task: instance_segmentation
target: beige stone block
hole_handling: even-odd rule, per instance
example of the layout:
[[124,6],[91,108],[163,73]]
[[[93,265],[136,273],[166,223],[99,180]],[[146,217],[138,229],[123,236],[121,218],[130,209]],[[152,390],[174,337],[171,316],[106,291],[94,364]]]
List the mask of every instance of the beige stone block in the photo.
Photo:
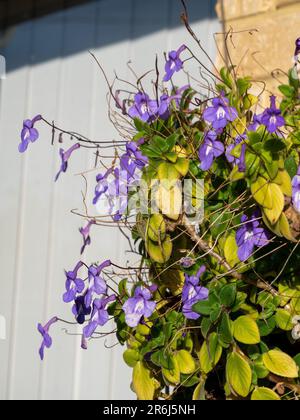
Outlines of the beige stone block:
[[[300,36],[299,24],[300,20],[300,2],[298,1],[289,7],[283,7],[274,11],[265,12],[256,16],[249,16],[225,23],[226,30],[232,28],[233,34],[229,36],[227,41],[228,49],[231,60],[237,67],[236,71],[238,75],[249,75],[254,80],[256,93],[264,90],[264,95],[266,99],[271,92],[280,95],[277,89],[278,85],[287,81],[286,74],[287,70],[292,67],[295,45],[295,39]],[[222,46],[224,42],[219,35],[218,42],[225,56]],[[218,62],[218,66],[222,65],[223,60],[219,57]],[[227,63],[231,62],[227,58]]]
[[268,11],[276,9],[276,0],[256,0],[252,1],[246,0],[218,0],[216,8],[219,18],[226,21],[231,20],[237,19],[242,17],[254,15]]

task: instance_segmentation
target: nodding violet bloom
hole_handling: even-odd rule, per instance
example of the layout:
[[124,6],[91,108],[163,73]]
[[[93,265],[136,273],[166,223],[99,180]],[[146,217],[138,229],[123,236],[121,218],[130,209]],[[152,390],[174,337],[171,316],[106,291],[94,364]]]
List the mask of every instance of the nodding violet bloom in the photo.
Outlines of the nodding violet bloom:
[[75,303],[73,306],[72,311],[76,319],[79,324],[83,324],[85,321],[86,316],[90,315],[91,313],[91,306],[87,307],[85,304],[85,296],[79,296],[75,299]]
[[85,303],[86,307],[87,307],[91,306],[92,302],[93,294],[96,293],[97,295],[106,294],[107,292],[107,287],[106,283],[102,277],[100,277],[100,275],[103,269],[110,266],[111,265],[111,261],[106,259],[103,263],[98,266],[93,266],[95,265],[90,266],[88,270],[88,277],[89,283],[87,292],[85,296]]
[[108,296],[110,297],[99,299],[95,299],[93,303],[93,308],[92,312],[91,319],[88,324],[83,330],[83,334],[85,338],[88,338],[92,336],[98,326],[102,326],[106,324],[107,323],[109,319],[109,315],[107,309],[107,305],[112,302],[116,300],[116,296],[114,295]]
[[300,54],[300,38],[297,38],[295,42],[296,47],[295,50],[294,57],[296,62],[298,61],[298,57]]
[[134,177],[134,176],[136,169],[141,169],[148,163],[148,159],[145,155],[144,157],[138,147],[138,144],[134,142],[128,142],[126,145],[126,153],[120,157],[120,163],[121,169],[122,169],[128,173],[129,177]]
[[90,220],[86,226],[79,229],[79,231],[81,234],[83,238],[83,245],[81,249],[81,253],[82,255],[84,251],[86,247],[86,246],[90,245],[91,241],[90,234],[90,229],[92,225],[96,223],[96,221],[94,220]]
[[261,116],[261,123],[266,126],[267,129],[269,133],[275,133],[278,129],[280,127],[285,125],[285,120],[281,114],[281,110],[276,107],[276,98],[273,94],[271,97],[270,95],[270,107],[266,109],[265,110]]
[[167,82],[171,79],[174,73],[180,71],[183,67],[183,63],[181,59],[180,58],[181,53],[187,48],[185,45],[183,45],[179,47],[177,51],[173,50],[168,53],[168,59],[166,62],[165,67],[165,71],[166,73],[163,79],[163,81]]
[[57,181],[61,173],[65,173],[67,171],[68,165],[68,161],[74,151],[80,148],[80,144],[78,143],[77,143],[72,146],[66,151],[63,151],[65,150],[61,148],[59,152],[60,153],[61,161],[61,165],[60,169],[55,178],[55,181]]
[[198,153],[200,162],[200,167],[202,170],[206,170],[210,169],[213,163],[214,159],[220,156],[224,153],[224,144],[217,140],[217,135],[214,131],[210,131],[205,134],[204,140],[200,148]]
[[195,260],[193,258],[189,257],[185,257],[181,258],[180,262],[181,266],[185,268],[189,268],[195,264]]
[[222,96],[212,99],[212,106],[205,109],[203,115],[204,120],[212,124],[212,127],[216,130],[222,129],[226,126],[228,122],[232,122],[238,117],[238,113],[234,107],[229,106],[229,101],[224,95],[220,95]]
[[262,227],[260,227],[260,223],[257,219],[260,217],[260,213],[257,211],[252,215],[250,219],[244,214],[241,218],[241,222],[244,224],[236,231],[236,241],[238,248],[238,257],[240,261],[244,261],[248,259],[252,254],[254,250],[255,246],[262,247],[268,244],[269,240],[269,234],[267,230]]
[[21,132],[21,143],[20,143],[18,148],[20,153],[22,153],[26,151],[28,147],[29,142],[35,142],[39,137],[39,133],[37,129],[34,126],[36,122],[41,120],[42,116],[40,115],[35,116],[32,120],[28,119],[23,122],[23,128]]
[[252,123],[248,125],[248,131],[256,131],[259,125],[261,125],[261,120],[262,114],[256,115],[258,114],[254,114]]
[[300,166],[298,169],[297,175],[294,176],[292,180],[292,203],[295,210],[300,213]]
[[197,319],[201,316],[198,313],[194,312],[192,308],[194,304],[202,300],[207,300],[209,293],[208,289],[204,287],[199,285],[200,276],[206,271],[205,266],[201,266],[198,271],[196,275],[188,276],[190,275],[185,274],[185,281],[182,292],[182,301],[183,305],[182,310],[184,316],[188,319]]
[[54,317],[50,319],[47,324],[43,326],[39,323],[37,327],[39,332],[42,336],[43,340],[41,346],[39,350],[39,354],[42,361],[44,358],[44,351],[45,347],[48,348],[50,348],[52,344],[52,339],[49,334],[49,330],[52,325],[58,321],[58,317]]
[[235,147],[243,141],[246,137],[246,135],[241,135],[236,137],[235,142],[234,144],[229,145],[226,149],[226,151],[225,156],[229,163],[233,163],[234,165],[238,165],[238,168],[240,172],[244,172],[246,170],[245,159],[246,145],[244,142],[241,146],[241,150],[240,157],[238,158],[232,155],[231,153]]
[[152,296],[151,292],[147,288],[143,287],[137,287],[134,292],[134,296],[130,298],[125,302],[123,306],[123,310],[125,313],[125,321],[129,327],[136,327],[140,321],[143,316],[149,318],[155,310],[156,304],[155,302],[151,300]]
[[95,196],[93,200],[93,204],[95,205],[101,197],[108,189],[108,179],[107,181],[108,176],[112,173],[113,169],[114,168],[111,168],[107,170],[105,174],[98,174],[96,178],[97,186],[96,184],[95,191]]
[[128,113],[130,117],[134,118],[138,118],[145,122],[153,121],[156,117],[158,108],[158,104],[156,100],[151,100],[148,95],[140,92],[134,96],[134,102],[133,106],[129,108]]
[[77,294],[82,292],[84,288],[84,282],[82,279],[78,278],[78,273],[79,269],[84,265],[81,261],[77,263],[77,264],[73,271],[65,271],[66,279],[66,284],[65,282],[66,290],[66,291],[63,296],[63,302],[68,303],[74,300]]

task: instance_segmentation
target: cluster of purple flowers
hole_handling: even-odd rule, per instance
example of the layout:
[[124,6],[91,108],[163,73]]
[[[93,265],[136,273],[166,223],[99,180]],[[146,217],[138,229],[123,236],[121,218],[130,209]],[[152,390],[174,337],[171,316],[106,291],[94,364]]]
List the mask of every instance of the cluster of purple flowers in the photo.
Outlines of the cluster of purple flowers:
[[95,190],[95,195],[93,200],[93,204],[96,205],[102,196],[105,195],[105,201],[109,206],[108,213],[113,216],[114,221],[119,221],[126,212],[128,205],[128,198],[131,187],[139,183],[142,173],[142,169],[148,162],[148,157],[143,156],[139,148],[140,144],[144,141],[141,138],[138,143],[132,142],[128,142],[126,145],[126,151],[120,158],[120,168],[111,168],[103,174],[99,174],[96,178],[97,184]]

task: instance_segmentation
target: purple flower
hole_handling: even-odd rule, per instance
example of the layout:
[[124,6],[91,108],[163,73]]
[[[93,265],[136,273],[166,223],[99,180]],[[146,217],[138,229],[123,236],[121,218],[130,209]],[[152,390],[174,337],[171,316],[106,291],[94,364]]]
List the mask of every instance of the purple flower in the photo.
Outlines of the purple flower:
[[136,327],[140,321],[143,316],[149,318],[155,310],[156,304],[154,301],[151,301],[152,296],[150,291],[144,287],[137,287],[134,292],[134,296],[130,298],[124,303],[123,308],[125,315],[125,319],[128,326],[132,327]]
[[87,338],[91,337],[95,331],[98,326],[102,326],[106,324],[107,323],[109,319],[109,315],[107,309],[107,305],[112,302],[116,300],[116,296],[114,295],[108,296],[110,297],[99,299],[95,299],[93,303],[93,308],[91,318],[88,324],[83,330],[84,337]]
[[196,275],[190,276],[185,273],[185,281],[182,292],[182,301],[183,305],[182,310],[183,315],[188,319],[192,319],[196,320],[201,316],[192,310],[193,305],[198,302],[204,300],[208,298],[209,293],[208,289],[199,285],[200,276],[206,271],[205,266],[201,266]]
[[297,175],[294,176],[292,180],[292,199],[293,207],[294,207],[296,211],[300,213],[300,166],[298,169]]
[[300,53],[300,38],[297,38],[295,42],[295,47],[296,45],[294,56],[296,63],[298,60],[298,56]]
[[79,231],[81,234],[83,238],[83,245],[81,249],[81,253],[82,255],[84,251],[86,247],[86,246],[90,245],[91,241],[90,234],[90,229],[92,225],[96,223],[96,221],[94,220],[90,220],[87,225],[83,228],[80,228]]
[[256,115],[258,114],[254,114],[253,118],[253,122],[248,126],[248,131],[256,131],[259,125],[261,125],[261,120],[262,114]]
[[80,144],[78,143],[76,143],[66,151],[63,151],[65,150],[61,148],[59,152],[60,153],[61,161],[61,165],[60,169],[55,178],[55,181],[57,181],[61,173],[65,173],[67,171],[68,165],[68,161],[74,151],[80,148]]
[[238,257],[240,261],[244,261],[248,259],[252,254],[254,250],[255,246],[262,247],[268,244],[269,240],[269,234],[267,230],[261,227],[259,221],[257,220],[260,216],[260,213],[257,211],[252,215],[250,219],[244,214],[241,218],[241,222],[244,224],[236,231],[236,241],[238,248]]
[[148,122],[153,120],[156,118],[158,106],[157,101],[153,100],[150,100],[149,96],[146,94],[139,92],[134,97],[134,102],[133,106],[129,108],[128,113],[129,116],[133,118],[138,118],[145,122]]
[[214,159],[218,157],[224,153],[224,146],[221,142],[216,140],[217,139],[217,135],[214,131],[210,131],[205,134],[204,140],[200,148],[198,153],[200,162],[201,162],[200,167],[203,171],[210,169],[213,163]]
[[85,304],[85,296],[79,296],[75,299],[75,303],[73,306],[72,311],[76,319],[79,324],[83,324],[85,321],[85,317],[91,314],[91,306],[87,307]]
[[276,98],[273,94],[271,97],[270,95],[270,107],[266,109],[263,113],[261,117],[261,123],[266,126],[267,129],[269,133],[275,133],[278,129],[280,127],[285,125],[285,119],[282,117],[281,112],[276,106]]
[[49,330],[52,325],[58,321],[58,318],[56,317],[52,317],[45,326],[43,326],[39,323],[37,327],[39,332],[42,336],[43,340],[41,346],[39,350],[39,354],[42,361],[44,358],[44,351],[45,347],[49,349],[52,345],[52,339],[49,334]]
[[66,279],[65,288],[66,286],[66,291],[63,296],[63,300],[65,303],[69,303],[75,299],[77,293],[81,293],[83,291],[84,287],[84,281],[81,279],[77,277],[79,269],[84,265],[81,261],[77,263],[77,264],[73,271],[65,271]]
[[88,277],[89,283],[86,295],[85,296],[85,305],[86,307],[90,307],[92,303],[93,294],[96,293],[97,295],[106,294],[107,292],[107,287],[106,283],[102,277],[100,277],[100,275],[103,269],[111,265],[111,260],[107,260],[98,266],[93,265],[89,267],[88,272]]
[[163,79],[165,82],[169,81],[172,77],[174,73],[180,71],[183,67],[183,63],[181,59],[180,58],[181,53],[187,48],[185,45],[182,45],[177,51],[173,50],[169,52],[168,57],[168,59],[165,65],[165,71],[166,73]]
[[204,120],[212,124],[212,127],[216,130],[222,129],[226,126],[229,121],[232,122],[238,117],[238,113],[234,107],[229,106],[229,100],[225,96],[221,95],[221,97],[214,98],[212,101],[212,107],[209,107],[204,110],[203,115]]
[[231,154],[232,150],[246,138],[246,135],[240,135],[242,136],[237,136],[235,140],[235,143],[230,145],[226,148],[226,151],[225,155],[228,162],[238,166],[238,168],[240,172],[244,172],[246,169],[245,159],[246,145],[245,143],[242,144],[241,149],[241,153],[239,158],[236,157]]
[[120,157],[120,163],[121,169],[122,169],[128,173],[129,177],[134,177],[134,176],[136,169],[142,169],[148,162],[148,158],[142,154],[138,147],[138,144],[134,142],[128,142],[126,145],[126,153]]
[[101,197],[108,189],[108,179],[107,181],[108,176],[112,173],[113,169],[114,168],[111,168],[107,170],[105,174],[98,174],[96,178],[97,186],[96,184],[95,191],[95,196],[93,200],[93,204],[95,205]]
[[185,257],[181,258],[180,262],[181,266],[185,268],[189,268],[195,264],[195,260],[193,258],[189,257]]
[[40,115],[35,116],[32,120],[28,119],[23,122],[23,128],[21,132],[21,142],[19,145],[19,152],[22,153],[26,151],[28,146],[29,142],[35,142],[39,137],[39,133],[37,129],[34,126],[36,122],[41,120],[42,116]]

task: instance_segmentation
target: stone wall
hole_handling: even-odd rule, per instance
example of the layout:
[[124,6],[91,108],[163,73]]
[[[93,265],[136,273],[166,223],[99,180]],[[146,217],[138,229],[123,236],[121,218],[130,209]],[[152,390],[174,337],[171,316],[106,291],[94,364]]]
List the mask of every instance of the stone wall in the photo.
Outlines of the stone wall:
[[[216,8],[218,16],[222,23],[225,33],[232,30],[232,35],[227,36],[227,43],[230,57],[233,63],[238,66],[238,72],[245,75],[249,75],[256,81],[255,89],[258,93],[263,87],[262,81],[266,82],[266,89],[264,93],[264,103],[270,92],[278,94],[275,86],[286,81],[285,76],[282,72],[286,72],[292,65],[295,46],[295,39],[300,36],[300,0],[218,0]],[[229,59],[224,48],[224,35],[220,34],[217,38],[222,54],[228,63]],[[223,61],[220,54],[217,62],[220,66]]]

